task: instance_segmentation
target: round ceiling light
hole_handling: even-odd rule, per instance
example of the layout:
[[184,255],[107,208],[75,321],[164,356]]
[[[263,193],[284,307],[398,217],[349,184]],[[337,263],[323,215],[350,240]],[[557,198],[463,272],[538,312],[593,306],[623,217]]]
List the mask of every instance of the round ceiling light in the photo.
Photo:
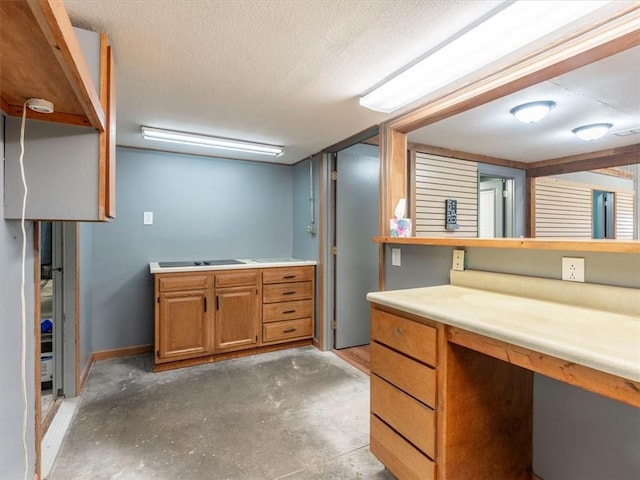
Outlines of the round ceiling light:
[[582,140],[587,141],[591,141],[596,140],[604,136],[609,130],[613,125],[610,123],[601,123],[595,124],[586,125],[573,129],[572,131],[576,136]]
[[31,110],[35,112],[40,113],[49,114],[54,112],[54,104],[48,100],[37,98],[29,98],[26,103],[26,106]]
[[552,101],[536,101],[517,106],[510,110],[510,113],[516,117],[520,121],[524,123],[534,123],[539,121],[547,115],[551,109],[555,107],[556,103]]

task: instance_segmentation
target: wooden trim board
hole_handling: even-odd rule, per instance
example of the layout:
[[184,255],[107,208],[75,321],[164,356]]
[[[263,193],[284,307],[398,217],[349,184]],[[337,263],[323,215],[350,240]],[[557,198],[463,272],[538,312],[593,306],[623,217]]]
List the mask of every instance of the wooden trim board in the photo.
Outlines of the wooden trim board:
[[637,408],[640,407],[640,383],[577,364],[525,348],[516,346],[455,327],[448,327],[448,341],[509,363],[604,396],[626,403]]
[[123,357],[153,352],[153,345],[142,345],[138,346],[135,346],[102,350],[94,352],[91,356],[90,364],[96,361]]
[[543,250],[595,251],[600,252],[623,253],[640,253],[640,242],[629,240],[607,240],[549,239],[521,238],[484,239],[471,237],[448,238],[430,237],[417,237],[401,238],[385,236],[372,237],[372,242],[384,244],[448,246],[457,247],[472,247],[518,249]]

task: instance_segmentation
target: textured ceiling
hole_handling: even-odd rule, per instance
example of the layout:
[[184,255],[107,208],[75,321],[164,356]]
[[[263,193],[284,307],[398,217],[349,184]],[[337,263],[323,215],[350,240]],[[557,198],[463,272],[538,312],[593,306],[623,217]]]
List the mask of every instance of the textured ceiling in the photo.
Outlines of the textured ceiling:
[[[386,77],[471,25],[500,5],[503,1],[441,0],[423,1],[401,0],[232,0],[228,1],[178,0],[64,0],[73,25],[107,33],[115,53],[117,92],[117,144],[126,146],[165,149],[190,153],[211,154],[199,148],[155,143],[142,139],[139,127],[143,125],[283,145],[286,154],[275,161],[291,164],[390,117],[358,106],[358,97]],[[236,158],[266,159],[236,154]]]

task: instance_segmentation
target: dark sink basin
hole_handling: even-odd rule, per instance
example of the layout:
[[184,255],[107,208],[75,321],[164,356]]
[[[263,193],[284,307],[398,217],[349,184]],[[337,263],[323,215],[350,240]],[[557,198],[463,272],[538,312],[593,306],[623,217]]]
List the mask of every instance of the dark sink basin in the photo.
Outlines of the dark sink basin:
[[233,259],[225,259],[223,260],[205,260],[187,261],[165,262],[159,262],[159,266],[162,268],[179,267],[189,267],[200,266],[205,267],[210,266],[229,265],[240,264],[244,264],[245,262]]

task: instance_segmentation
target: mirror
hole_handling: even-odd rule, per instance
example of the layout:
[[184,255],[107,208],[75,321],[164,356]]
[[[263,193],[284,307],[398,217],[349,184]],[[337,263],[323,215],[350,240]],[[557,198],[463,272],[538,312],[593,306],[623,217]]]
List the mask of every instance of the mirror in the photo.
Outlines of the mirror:
[[[415,158],[411,183],[415,210],[416,236],[511,237],[525,236],[522,225],[526,216],[526,201],[516,199],[519,190],[525,189],[524,171],[537,178],[531,184],[535,191],[535,219],[532,224],[538,238],[599,238],[638,239],[638,161],[640,149],[640,70],[633,65],[640,65],[640,47],[635,47],[407,133],[407,140]],[[554,101],[555,105],[546,117],[535,123],[521,123],[509,112],[518,105],[541,100]],[[455,231],[444,230],[442,198],[459,198],[459,228]],[[604,137],[591,141],[580,140],[571,130],[592,123],[612,123],[612,127]],[[569,158],[586,167],[580,172],[564,163]],[[503,181],[504,202],[499,197],[498,182]],[[435,190],[438,194],[436,203],[427,200]],[[623,166],[613,169],[617,161]]]

